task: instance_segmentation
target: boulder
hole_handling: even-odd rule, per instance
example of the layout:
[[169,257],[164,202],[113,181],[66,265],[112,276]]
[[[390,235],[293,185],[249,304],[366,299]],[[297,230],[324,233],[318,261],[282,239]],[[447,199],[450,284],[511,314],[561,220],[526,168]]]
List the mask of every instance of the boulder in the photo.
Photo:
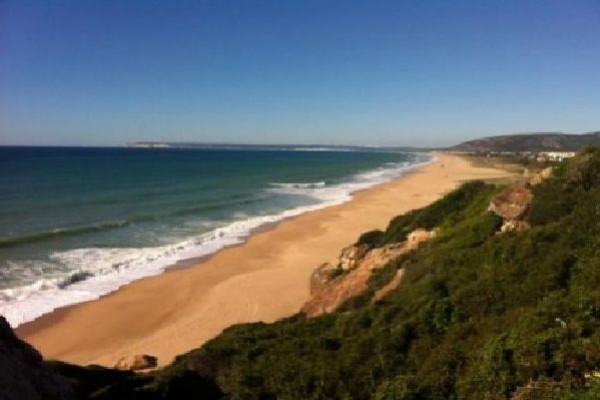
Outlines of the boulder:
[[339,260],[339,266],[342,270],[347,271],[351,270],[355,268],[357,263],[366,255],[369,250],[369,246],[365,244],[355,246],[349,246],[343,249],[340,255]]
[[134,371],[147,369],[157,367],[157,357],[149,355],[143,354],[139,354],[137,355],[131,355],[120,358],[116,363],[115,368],[121,370],[130,370]]
[[517,220],[521,218],[533,200],[533,195],[530,189],[522,185],[515,185],[506,189],[494,197],[491,201],[488,210],[503,218],[505,220]]

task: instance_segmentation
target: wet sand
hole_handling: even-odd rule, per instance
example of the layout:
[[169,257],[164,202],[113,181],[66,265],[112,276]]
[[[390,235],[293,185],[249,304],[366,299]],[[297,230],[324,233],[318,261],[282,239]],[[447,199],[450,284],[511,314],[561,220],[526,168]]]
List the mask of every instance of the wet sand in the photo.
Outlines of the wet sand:
[[503,179],[511,174],[505,170],[479,167],[456,155],[439,154],[437,160],[389,183],[382,184],[355,194],[353,199],[346,203],[301,215],[254,234],[244,244],[225,249],[186,268],[174,268],[163,274],[139,280],[97,300],[63,308],[17,328],[18,335],[40,350],[45,357],[81,364],[96,364],[113,366],[120,357],[130,354],[150,354],[158,357],[160,365],[170,363],[175,356],[198,347],[232,324],[259,321],[270,322],[296,313],[309,297],[309,276],[316,266],[337,256],[342,248],[354,242],[362,232],[378,228],[384,230],[391,217],[427,205],[465,181],[475,179]]

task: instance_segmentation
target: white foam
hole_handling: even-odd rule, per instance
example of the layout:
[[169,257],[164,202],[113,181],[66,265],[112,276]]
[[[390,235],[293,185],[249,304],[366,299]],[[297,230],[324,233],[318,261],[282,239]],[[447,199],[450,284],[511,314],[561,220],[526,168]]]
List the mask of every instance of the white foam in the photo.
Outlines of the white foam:
[[318,181],[320,182],[296,183],[271,183],[271,185],[277,187],[285,189],[291,189],[312,188],[325,187],[326,183],[323,181]]
[[346,202],[352,198],[352,193],[395,178],[418,166],[433,161],[430,157],[427,161],[415,164],[399,163],[359,174],[349,181],[328,187],[325,182],[303,183],[276,183],[266,190],[295,195],[307,196],[318,200],[317,204],[293,208],[276,214],[246,218],[216,229],[208,233],[169,245],[141,248],[86,248],[54,253],[50,256],[51,260],[61,265],[68,265],[70,272],[62,276],[41,279],[29,285],[0,290],[0,314],[4,315],[13,327],[35,319],[58,308],[73,304],[96,299],[138,279],[162,273],[167,268],[182,260],[200,257],[214,253],[222,248],[240,243],[256,229],[266,224],[274,223],[303,213]]

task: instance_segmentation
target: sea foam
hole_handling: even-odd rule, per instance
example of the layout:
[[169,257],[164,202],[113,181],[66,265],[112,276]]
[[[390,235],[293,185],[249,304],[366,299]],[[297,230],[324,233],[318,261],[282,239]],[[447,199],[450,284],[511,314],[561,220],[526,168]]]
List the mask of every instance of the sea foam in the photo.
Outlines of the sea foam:
[[353,193],[390,180],[400,176],[414,168],[432,161],[432,157],[423,155],[417,163],[391,163],[382,168],[357,174],[346,182],[330,185],[325,182],[276,182],[264,190],[291,195],[306,196],[316,200],[315,204],[297,207],[276,214],[250,217],[239,215],[242,219],[217,228],[207,233],[168,245],[138,248],[84,248],[52,253],[50,259],[64,265],[69,265],[69,271],[55,276],[39,280],[29,285],[0,290],[0,314],[5,316],[13,327],[33,320],[58,308],[82,302],[96,299],[136,280],[162,273],[167,268],[181,261],[210,255],[226,247],[241,243],[255,230],[265,225],[275,223],[311,211],[343,203],[351,199]]

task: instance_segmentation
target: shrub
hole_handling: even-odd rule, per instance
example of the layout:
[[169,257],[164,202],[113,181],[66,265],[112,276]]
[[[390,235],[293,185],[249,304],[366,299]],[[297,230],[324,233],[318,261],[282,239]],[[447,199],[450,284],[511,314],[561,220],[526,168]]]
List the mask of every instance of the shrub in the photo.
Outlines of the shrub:
[[358,242],[376,246],[403,240],[413,229],[441,227],[436,238],[375,273],[369,283],[370,293],[387,282],[400,266],[404,269],[403,284],[382,301],[372,304],[368,296],[357,299],[343,310],[312,319],[298,315],[269,324],[257,323],[231,327],[199,349],[179,357],[174,364],[144,381],[123,375],[120,387],[124,392],[156,398],[184,387],[207,398],[220,398],[215,383],[228,399],[484,399],[531,398],[535,385],[549,384],[551,397],[579,400],[599,398],[600,386],[594,374],[600,371],[600,216],[600,150],[589,149],[559,167],[554,177],[534,189],[535,199],[527,216],[533,225],[528,231],[496,234],[499,220],[485,210],[488,200],[499,188],[479,182],[469,183],[429,206],[393,219],[385,232],[370,232],[360,237]]

